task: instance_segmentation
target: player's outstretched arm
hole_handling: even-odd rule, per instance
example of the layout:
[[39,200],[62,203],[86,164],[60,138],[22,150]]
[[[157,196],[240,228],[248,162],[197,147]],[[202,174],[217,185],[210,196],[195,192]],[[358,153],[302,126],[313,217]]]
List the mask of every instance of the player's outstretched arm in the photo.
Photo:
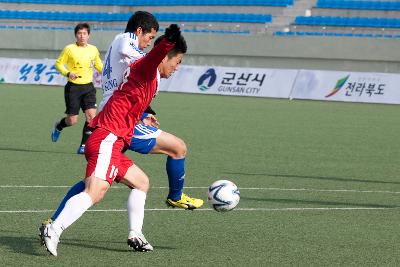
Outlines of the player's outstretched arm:
[[96,70],[100,73],[102,73],[103,69],[103,64],[100,58],[100,54],[97,48],[96,49],[96,53],[94,61],[94,66]]
[[172,50],[174,46],[176,41],[180,39],[181,33],[179,27],[175,24],[171,24],[165,31],[165,38],[148,53],[142,60],[138,62],[138,67],[136,71],[140,73],[142,77],[146,80],[152,80],[156,75],[158,66],[168,53],[168,52]]

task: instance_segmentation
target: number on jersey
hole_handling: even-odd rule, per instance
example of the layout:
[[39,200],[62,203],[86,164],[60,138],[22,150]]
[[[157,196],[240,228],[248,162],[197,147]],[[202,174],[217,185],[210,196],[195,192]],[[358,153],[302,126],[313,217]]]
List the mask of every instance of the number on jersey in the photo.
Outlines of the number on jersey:
[[111,62],[110,64],[110,60],[112,48],[111,46],[108,52],[108,55],[106,59],[105,64],[103,68],[103,76],[107,76],[107,79],[110,79],[112,71]]

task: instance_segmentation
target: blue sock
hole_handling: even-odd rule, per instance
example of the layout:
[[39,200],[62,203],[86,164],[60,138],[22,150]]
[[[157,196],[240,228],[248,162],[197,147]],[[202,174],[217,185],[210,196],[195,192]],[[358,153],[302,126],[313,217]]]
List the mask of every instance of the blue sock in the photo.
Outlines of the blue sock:
[[64,198],[59,205],[57,209],[51,218],[53,221],[57,218],[64,208],[65,205],[68,200],[72,197],[84,191],[85,187],[85,182],[82,180],[80,181],[71,187],[67,193]]
[[181,159],[174,159],[168,156],[166,164],[166,168],[168,176],[169,186],[169,191],[168,198],[173,200],[176,201],[180,199],[181,197],[184,184],[185,170],[184,171],[185,163],[185,158]]

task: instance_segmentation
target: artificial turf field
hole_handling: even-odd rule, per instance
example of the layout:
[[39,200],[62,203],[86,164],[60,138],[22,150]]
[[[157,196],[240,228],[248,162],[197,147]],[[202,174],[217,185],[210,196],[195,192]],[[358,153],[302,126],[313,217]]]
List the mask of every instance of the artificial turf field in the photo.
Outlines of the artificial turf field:
[[158,155],[143,156],[131,152],[127,153],[149,175],[152,187],[147,197],[144,228],[145,236],[156,249],[150,253],[136,253],[129,250],[126,244],[127,230],[126,202],[129,191],[121,185],[112,186],[105,199],[64,232],[58,250],[58,257],[51,257],[39,243],[37,229],[42,220],[50,216],[69,187],[84,176],[85,161],[83,156],[75,154],[80,141],[83,119],[81,115],[79,125],[64,130],[58,142],[54,144],[50,142],[50,131],[55,121],[61,118],[64,108],[63,87],[0,84],[0,266],[286,266],[400,266],[400,141],[400,108],[395,105],[386,105],[288,100],[167,93],[160,93],[152,105],[157,112],[161,128],[184,139],[188,147],[185,192],[192,196],[206,199],[207,186],[217,179],[225,178],[237,183],[241,193],[241,200],[236,210],[226,213],[216,213],[206,204],[201,210],[187,211],[167,208],[164,203],[167,192],[167,179],[165,175],[165,157]]

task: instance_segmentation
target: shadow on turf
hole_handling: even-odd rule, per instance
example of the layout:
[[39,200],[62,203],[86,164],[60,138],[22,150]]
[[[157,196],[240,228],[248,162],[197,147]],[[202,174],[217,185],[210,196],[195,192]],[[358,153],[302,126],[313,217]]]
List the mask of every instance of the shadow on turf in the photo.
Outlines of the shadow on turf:
[[20,253],[37,256],[41,256],[45,250],[41,248],[39,238],[28,237],[16,236],[0,236],[0,246],[8,248],[16,253]]
[[[60,246],[63,245],[74,246],[81,247],[90,248],[108,251],[121,252],[132,252],[132,251],[128,246],[126,242],[115,242],[107,240],[108,241],[91,240],[69,239],[68,240],[64,240],[60,241]],[[155,250],[158,249],[170,250],[177,249],[173,247],[161,246],[153,246]],[[111,249],[109,245],[106,244],[115,244],[119,246],[126,246],[126,249],[122,249],[112,248]],[[98,245],[93,245],[94,241]],[[101,244],[105,244],[106,245],[101,245]]]
[[73,152],[53,151],[45,150],[40,150],[24,149],[16,148],[4,147],[0,147],[0,151],[11,151],[24,152],[41,153],[46,153],[63,154],[77,154]]
[[[0,246],[8,248],[16,253],[21,253],[36,256],[42,256],[47,253],[44,247],[40,243],[39,238],[16,236],[0,236]],[[68,240],[61,240],[59,247],[60,246],[72,246],[81,247],[99,250],[110,251],[124,253],[132,253],[132,251],[125,242],[119,242],[92,240],[66,239]],[[154,246],[155,250],[173,250],[177,248],[172,247],[162,246]],[[121,247],[126,245],[126,249],[111,248],[109,244],[114,244]],[[95,241],[96,245],[93,244]]]
[[373,208],[399,208],[399,206],[393,205],[373,204],[351,203],[347,202],[325,201],[308,200],[296,199],[291,199],[267,198],[263,198],[247,197],[242,195],[240,200],[245,200],[262,201],[278,203],[285,203],[306,204],[316,204],[320,205],[337,206],[343,207],[344,206],[358,207]]
[[307,179],[328,180],[336,181],[353,182],[369,183],[390,184],[400,184],[400,182],[389,181],[367,180],[362,179],[346,178],[341,177],[313,176],[306,176],[296,175],[284,174],[286,175],[278,174],[258,173],[254,173],[232,172],[225,172],[223,174],[233,175],[237,175],[258,176],[268,176],[273,177],[294,178]]

